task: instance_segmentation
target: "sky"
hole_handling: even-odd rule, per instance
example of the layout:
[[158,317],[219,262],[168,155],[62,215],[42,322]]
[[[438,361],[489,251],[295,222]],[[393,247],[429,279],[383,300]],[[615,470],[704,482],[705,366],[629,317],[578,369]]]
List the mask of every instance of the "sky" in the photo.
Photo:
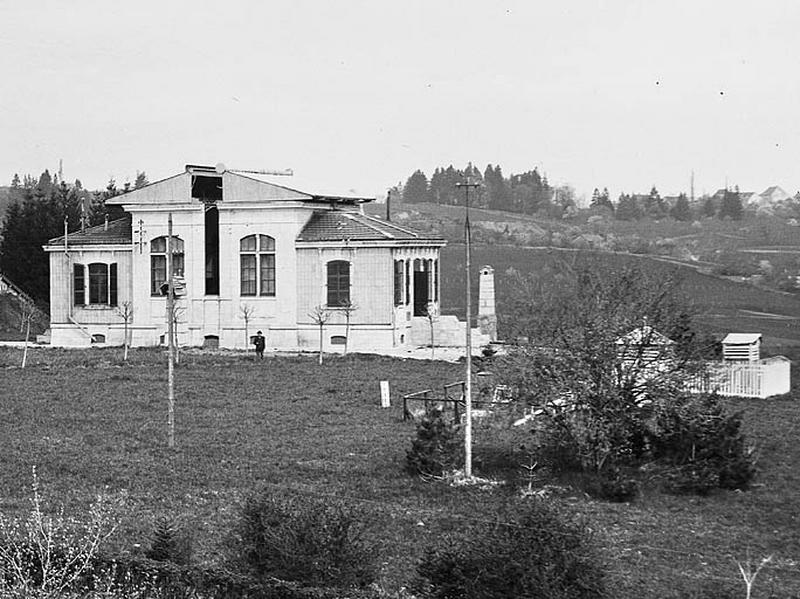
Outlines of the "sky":
[[572,185],[581,196],[607,186],[614,199],[622,192],[647,192],[654,184],[664,196],[688,191],[693,170],[696,196],[729,185],[757,193],[774,184],[793,194],[800,189],[800,34],[800,2],[719,0],[521,2],[408,0],[268,1],[30,1],[0,0],[0,184],[8,184],[14,174],[54,172],[62,159],[65,179],[79,178],[87,189],[103,188],[111,176],[120,184],[144,170],[151,181],[181,172],[185,164],[223,164],[232,169],[293,169],[299,178],[334,192],[351,191],[379,197],[418,168],[430,175],[436,166],[499,163],[506,175],[538,168],[554,184]]

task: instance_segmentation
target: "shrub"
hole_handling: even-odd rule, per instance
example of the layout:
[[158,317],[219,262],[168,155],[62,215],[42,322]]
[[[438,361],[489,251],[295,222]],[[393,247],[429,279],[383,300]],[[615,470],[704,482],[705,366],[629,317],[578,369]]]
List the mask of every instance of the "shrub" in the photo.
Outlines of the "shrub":
[[83,579],[91,570],[98,548],[115,530],[116,524],[112,508],[104,495],[100,495],[90,509],[88,519],[84,522],[64,515],[63,508],[52,514],[47,513],[39,491],[39,482],[34,468],[30,511],[26,519],[7,518],[0,513],[0,591],[8,596],[45,597],[64,595],[79,589]]
[[612,469],[595,475],[586,473],[583,486],[584,490],[591,496],[600,499],[613,502],[629,502],[633,500],[638,493],[638,484],[636,480],[625,476],[618,470]]
[[742,428],[742,412],[727,412],[717,396],[710,394],[696,397],[677,397],[660,405],[654,418],[650,443],[654,457],[675,468],[667,475],[666,486],[668,490],[680,493],[708,493],[714,486],[729,489],[746,489],[756,472],[752,449],[748,447]]
[[156,561],[169,561],[179,564],[185,564],[191,562],[191,539],[175,520],[166,516],[160,516],[155,522],[150,547],[145,553],[146,558]]
[[501,509],[500,516],[504,521],[495,525],[479,524],[458,535],[445,537],[427,549],[417,567],[418,580],[414,584],[416,592],[429,599],[444,599],[455,597],[466,599],[486,599],[516,597],[547,597],[551,599],[584,599],[605,597],[603,570],[590,545],[588,534],[582,527],[542,501],[535,500],[515,514]]
[[460,443],[458,433],[458,426],[445,418],[441,410],[433,410],[426,413],[417,425],[416,437],[412,442],[412,448],[407,451],[406,468],[409,473],[438,476],[457,467],[460,462]]
[[706,461],[689,463],[672,469],[665,474],[664,489],[671,493],[681,495],[706,495],[719,486],[719,474],[712,464]]
[[230,544],[230,566],[260,582],[272,578],[299,582],[312,586],[334,586],[342,588],[363,587],[374,581],[376,574],[376,555],[363,539],[363,517],[338,501],[322,501],[298,495],[280,495],[263,492],[248,499],[244,504]]

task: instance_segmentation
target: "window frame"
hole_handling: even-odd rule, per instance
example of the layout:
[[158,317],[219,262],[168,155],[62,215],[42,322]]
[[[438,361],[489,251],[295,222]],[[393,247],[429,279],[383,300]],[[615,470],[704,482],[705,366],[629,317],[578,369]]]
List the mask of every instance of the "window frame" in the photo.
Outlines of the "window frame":
[[[157,297],[162,296],[161,288],[167,281],[167,251],[166,247],[167,235],[154,238],[150,240],[150,259],[151,297]],[[180,237],[173,235],[171,247],[172,251],[172,277],[180,277],[184,276],[185,254],[184,249],[185,245],[183,240]],[[163,250],[161,244],[163,241]]]
[[85,307],[89,306],[96,307],[116,307],[118,303],[118,264],[114,262],[93,262],[88,264],[80,263],[74,263],[72,272],[73,282],[72,297],[73,305],[77,307]]
[[239,239],[240,273],[240,297],[275,297],[277,288],[277,273],[276,240],[272,236],[260,233],[255,233]]
[[326,262],[326,307],[331,308],[342,308],[347,306],[351,301],[352,275],[352,266],[350,261],[338,259]]
[[405,271],[404,259],[395,259],[393,262],[393,271],[394,293],[393,301],[396,308],[404,305]]

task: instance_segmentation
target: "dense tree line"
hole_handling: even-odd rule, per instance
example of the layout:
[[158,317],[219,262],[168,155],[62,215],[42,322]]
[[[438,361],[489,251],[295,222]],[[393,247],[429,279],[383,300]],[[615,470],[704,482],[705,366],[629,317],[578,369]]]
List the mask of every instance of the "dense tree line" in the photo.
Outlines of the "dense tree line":
[[46,304],[49,300],[49,260],[42,247],[50,239],[63,235],[65,227],[70,232],[103,223],[107,214],[112,220],[121,216],[121,208],[106,205],[106,199],[148,183],[145,172],[138,173],[133,186],[127,181],[121,190],[116,187],[116,182],[112,178],[104,190],[97,192],[86,190],[77,178],[72,184],[59,179],[46,170],[37,179],[25,174],[21,179],[17,173],[13,176],[9,192],[11,200],[3,220],[0,241],[0,271],[39,303]]
[[542,176],[535,168],[520,174],[504,175],[500,165],[487,165],[483,172],[470,163],[463,169],[456,169],[451,165],[447,167],[437,167],[430,178],[421,170],[415,171],[407,180],[402,190],[403,201],[411,203],[428,202],[451,205],[463,205],[465,201],[465,192],[455,186],[469,179],[479,185],[470,196],[472,205],[483,208],[529,214],[552,210],[554,206],[564,208],[567,203],[575,201],[570,194],[561,194],[549,184],[546,176]]
[[662,198],[654,185],[649,194],[633,194],[621,193],[615,205],[608,201],[607,195],[599,193],[595,188],[590,208],[604,207],[613,213],[616,219],[630,221],[648,218],[657,220],[668,216],[679,221],[690,221],[696,218],[707,217],[729,218],[733,220],[740,220],[743,215],[743,206],[738,189],[721,191],[713,196],[702,197],[692,204],[684,193],[670,199]]

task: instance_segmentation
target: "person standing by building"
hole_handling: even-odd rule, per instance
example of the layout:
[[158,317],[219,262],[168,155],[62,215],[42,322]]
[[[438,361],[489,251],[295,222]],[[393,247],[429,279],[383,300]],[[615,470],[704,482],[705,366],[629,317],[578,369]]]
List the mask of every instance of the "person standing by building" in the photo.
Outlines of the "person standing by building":
[[253,344],[255,345],[255,353],[258,358],[263,359],[263,355],[265,347],[265,338],[260,330],[258,330],[253,340]]

